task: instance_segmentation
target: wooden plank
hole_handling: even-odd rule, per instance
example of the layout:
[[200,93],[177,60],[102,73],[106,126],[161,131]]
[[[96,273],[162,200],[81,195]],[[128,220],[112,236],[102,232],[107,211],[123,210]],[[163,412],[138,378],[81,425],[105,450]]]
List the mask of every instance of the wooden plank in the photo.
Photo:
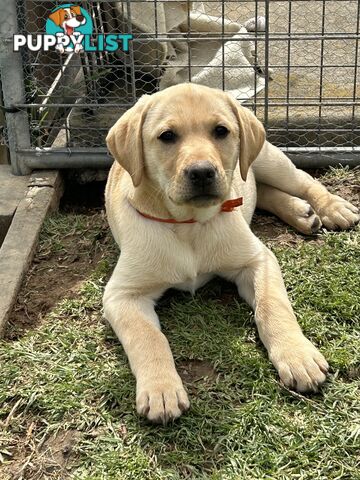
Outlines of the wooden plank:
[[31,186],[27,189],[26,194],[18,206],[4,241],[0,249],[0,335],[3,335],[5,327],[14,305],[24,277],[31,262],[36,248],[40,229],[49,210],[57,208],[62,190],[61,174],[57,171],[44,172],[35,172],[30,179]]

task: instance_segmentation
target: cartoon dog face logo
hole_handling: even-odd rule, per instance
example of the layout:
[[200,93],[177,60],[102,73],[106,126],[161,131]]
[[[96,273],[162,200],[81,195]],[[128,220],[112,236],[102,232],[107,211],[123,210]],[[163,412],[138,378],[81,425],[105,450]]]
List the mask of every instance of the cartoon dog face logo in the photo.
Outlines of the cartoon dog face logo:
[[[84,25],[86,22],[86,18],[82,15],[80,6],[70,6],[65,8],[61,8],[50,14],[49,17],[56,25],[63,29],[65,35],[70,36],[80,34],[76,30],[80,25]],[[74,49],[75,53],[77,53],[84,48],[81,44],[76,44]],[[65,50],[64,46],[60,44],[56,47],[62,54]],[[73,50],[68,48],[67,48],[68,51]]]

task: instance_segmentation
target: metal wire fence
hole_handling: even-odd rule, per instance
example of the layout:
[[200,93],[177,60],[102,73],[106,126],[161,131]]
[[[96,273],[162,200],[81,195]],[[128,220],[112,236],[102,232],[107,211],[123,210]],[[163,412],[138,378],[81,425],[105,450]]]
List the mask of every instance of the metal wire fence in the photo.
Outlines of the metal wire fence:
[[[2,15],[0,22],[0,50],[3,103],[6,114],[6,130],[3,138],[8,142],[14,173],[26,173],[35,168],[101,168],[110,164],[112,160],[106,152],[105,137],[108,130],[121,114],[133,105],[140,96],[182,81],[192,81],[227,90],[246,106],[252,109],[265,126],[269,140],[287,152],[294,161],[306,167],[341,163],[360,164],[359,77],[359,46],[360,2],[356,0],[324,0],[262,1],[258,0],[193,2],[172,0],[95,1],[90,0],[77,3],[75,9],[66,1],[50,2],[46,0],[0,0]],[[48,31],[72,34],[78,25],[92,29],[86,31],[87,41],[79,51],[61,52],[61,47],[52,46],[48,51],[36,44]],[[111,35],[132,34],[127,52],[122,38],[115,51],[104,47]],[[14,34],[23,34],[27,43],[14,53]]]

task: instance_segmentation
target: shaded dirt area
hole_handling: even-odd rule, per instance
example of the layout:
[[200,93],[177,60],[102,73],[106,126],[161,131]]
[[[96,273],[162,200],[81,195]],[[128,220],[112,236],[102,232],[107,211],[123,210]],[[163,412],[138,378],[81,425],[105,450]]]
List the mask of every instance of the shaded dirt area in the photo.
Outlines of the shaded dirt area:
[[185,383],[190,383],[192,384],[199,381],[205,381],[212,382],[217,378],[217,374],[213,366],[209,362],[201,360],[188,360],[178,364],[178,368],[179,374],[184,382]]
[[[70,470],[76,458],[75,449],[80,437],[80,432],[74,430],[58,431],[51,435],[39,441],[35,438],[37,425],[33,420],[27,430],[26,436],[19,436],[16,440],[14,461],[10,464],[0,474],[0,478],[5,479],[24,479],[41,480],[45,478],[63,479],[70,478]],[[9,444],[9,449],[13,446]]]
[[7,338],[15,339],[24,330],[34,326],[60,301],[64,298],[75,298],[85,279],[96,266],[106,255],[106,246],[111,241],[103,211],[92,209],[87,212],[89,225],[98,227],[98,238],[91,240],[85,237],[83,232],[71,232],[62,239],[63,248],[59,251],[54,251],[42,246],[38,249],[31,267],[26,277],[7,329]]
[[[68,224],[68,228],[65,234],[60,238],[41,240],[32,264],[24,281],[6,331],[6,338],[15,339],[22,335],[28,330],[39,324],[58,302],[65,298],[71,299],[76,297],[83,283],[102,259],[107,258],[109,251],[115,247],[107,223],[103,206],[103,198],[104,184],[81,186],[69,182],[70,187],[75,190],[69,193],[69,188],[65,193],[60,209],[60,214],[64,214],[64,219]],[[75,228],[65,216],[70,215],[83,215],[83,228]]]

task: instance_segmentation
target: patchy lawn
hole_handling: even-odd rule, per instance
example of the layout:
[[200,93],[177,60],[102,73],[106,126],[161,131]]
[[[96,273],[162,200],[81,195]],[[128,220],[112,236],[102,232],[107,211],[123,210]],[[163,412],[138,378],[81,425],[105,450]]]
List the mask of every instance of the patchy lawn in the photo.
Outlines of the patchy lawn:
[[[167,427],[149,425],[135,414],[135,384],[121,346],[101,315],[102,290],[116,261],[117,251],[100,208],[72,209],[68,207],[46,221],[34,263],[26,279],[5,340],[1,342],[0,419],[0,479],[180,479],[360,479],[360,334],[360,266],[360,229],[338,233],[324,232],[313,238],[304,238],[269,215],[256,214],[254,229],[274,251],[280,262],[288,290],[300,323],[308,337],[319,346],[331,365],[331,376],[320,394],[304,397],[283,388],[256,334],[251,310],[239,299],[234,286],[218,281],[213,282],[193,296],[171,291],[161,300],[158,308],[164,331],[170,342],[178,369],[190,394],[191,410],[177,422]],[[358,204],[360,170],[337,169],[328,172],[320,178],[331,189]]]

